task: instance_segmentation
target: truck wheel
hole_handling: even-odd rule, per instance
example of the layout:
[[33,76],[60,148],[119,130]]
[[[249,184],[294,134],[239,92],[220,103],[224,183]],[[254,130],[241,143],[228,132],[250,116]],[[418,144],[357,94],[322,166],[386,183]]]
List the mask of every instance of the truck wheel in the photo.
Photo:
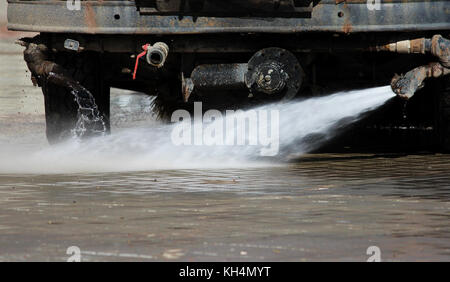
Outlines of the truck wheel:
[[446,152],[450,152],[450,76],[447,76],[439,80],[439,82],[438,105],[437,129],[439,144],[442,150]]
[[[110,93],[110,87],[106,84],[102,74],[101,64],[99,55],[95,53],[91,53],[71,54],[62,52],[55,55],[55,62],[65,68],[74,80],[78,81],[84,87],[89,90],[94,97],[100,113],[103,117],[107,131],[110,131],[109,111]],[[78,107],[69,89],[51,83],[45,79],[42,83],[42,90],[44,95],[46,124],[46,132],[47,138],[50,144],[58,143],[72,136],[72,131],[76,126],[78,118]]]

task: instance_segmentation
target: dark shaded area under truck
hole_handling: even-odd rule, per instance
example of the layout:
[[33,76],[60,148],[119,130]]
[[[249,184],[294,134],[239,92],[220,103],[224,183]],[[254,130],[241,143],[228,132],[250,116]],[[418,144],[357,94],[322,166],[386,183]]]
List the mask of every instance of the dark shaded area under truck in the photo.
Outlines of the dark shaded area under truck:
[[63,74],[90,91],[109,131],[109,91],[111,86],[156,95],[155,106],[161,118],[168,118],[175,109],[192,109],[192,101],[203,101],[204,108],[233,109],[269,102],[328,94],[337,91],[386,85],[390,84],[399,97],[408,99],[418,92],[407,104],[397,99],[371,122],[378,128],[397,128],[431,129],[437,145],[450,150],[450,85],[449,81],[450,53],[449,49],[450,1],[387,0],[191,0],[81,1],[79,10],[75,1],[36,0],[32,1],[8,0],[8,29],[40,32],[39,36],[19,42],[27,47],[25,58],[33,76],[33,81],[42,87],[45,98],[47,136],[50,142],[56,142],[65,136],[77,121],[77,107],[65,84],[51,78],[50,74]]

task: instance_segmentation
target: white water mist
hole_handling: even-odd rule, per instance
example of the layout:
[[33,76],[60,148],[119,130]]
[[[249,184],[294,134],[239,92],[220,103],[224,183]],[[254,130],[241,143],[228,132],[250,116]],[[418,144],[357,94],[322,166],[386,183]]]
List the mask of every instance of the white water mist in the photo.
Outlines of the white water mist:
[[[175,146],[171,140],[171,134],[175,124],[133,128],[118,131],[106,136],[83,141],[74,139],[58,145],[37,150],[24,150],[3,146],[0,150],[0,173],[68,173],[91,172],[126,171],[165,169],[218,168],[236,167],[261,166],[267,165],[267,160],[263,161],[259,159],[261,147],[255,146]],[[279,144],[281,154],[294,153],[298,154],[305,153],[316,148],[335,136],[339,130],[360,119],[362,114],[375,109],[382,105],[394,95],[389,86],[339,93],[327,96],[286,103],[268,105],[251,110],[270,110],[277,109],[279,113]],[[308,142],[307,137],[313,134],[320,135],[320,139],[315,142]],[[216,120],[213,122],[223,122],[223,120]]]

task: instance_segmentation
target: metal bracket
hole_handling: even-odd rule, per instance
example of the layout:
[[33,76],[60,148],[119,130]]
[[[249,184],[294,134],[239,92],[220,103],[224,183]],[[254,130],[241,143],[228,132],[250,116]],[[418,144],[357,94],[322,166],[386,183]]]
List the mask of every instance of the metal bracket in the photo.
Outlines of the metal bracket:
[[80,43],[78,41],[71,39],[66,39],[64,42],[64,48],[69,49],[67,50],[72,50],[77,52],[80,51]]

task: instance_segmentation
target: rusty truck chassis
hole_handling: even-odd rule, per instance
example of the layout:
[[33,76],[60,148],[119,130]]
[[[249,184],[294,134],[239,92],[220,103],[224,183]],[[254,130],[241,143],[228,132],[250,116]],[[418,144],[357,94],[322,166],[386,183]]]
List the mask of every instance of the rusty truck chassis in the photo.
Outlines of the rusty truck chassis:
[[[42,33],[48,47],[55,51],[68,49],[74,51],[140,52],[140,46],[149,46],[148,36],[165,36],[170,43],[171,52],[180,53],[197,53],[256,52],[268,47],[263,45],[272,40],[265,40],[263,36],[259,42],[253,36],[248,43],[242,37],[237,40],[230,40],[232,34],[279,34],[297,35],[290,40],[281,39],[287,52],[315,52],[336,50],[387,51],[402,53],[432,53],[431,40],[424,37],[417,39],[407,37],[401,42],[401,31],[409,34],[438,31],[449,31],[449,1],[437,1],[401,0],[379,1],[379,7],[370,6],[372,1],[360,0],[240,0],[147,0],[125,1],[82,1],[79,9],[69,9],[67,1],[34,1],[8,0],[8,28],[14,30],[38,31]],[[449,71],[449,64],[441,62],[448,56],[448,40],[441,37],[440,62],[418,68],[401,77],[395,76],[392,82],[393,88],[401,98],[409,98],[421,87],[425,78],[447,75]],[[317,32],[329,32],[346,35],[371,32],[380,35],[350,40],[345,39],[324,41],[324,36],[310,38],[309,34]],[[187,87],[183,76],[183,90],[190,92],[193,88],[191,79],[187,79]],[[386,37],[382,34],[395,31],[396,36]],[[218,76],[225,67],[213,68]],[[225,73],[233,73],[235,68],[231,64]],[[228,35],[226,40],[217,36],[218,33]],[[422,42],[421,50],[417,50],[418,42]],[[133,76],[135,80],[138,60]],[[244,80],[232,84],[244,84]],[[203,36],[192,38],[195,34]],[[122,35],[122,40],[116,40]],[[300,71],[294,75],[301,75]]]
[[[34,1],[8,0],[8,29],[15,30],[46,32],[100,34],[189,34],[222,33],[285,33],[312,32],[331,32],[340,33],[393,31],[397,32],[449,30],[449,3],[444,0],[438,1],[398,0],[382,1],[379,10],[369,8],[367,0],[272,0],[224,1],[233,3],[240,2],[248,2],[250,7],[260,2],[289,3],[299,3],[300,7],[293,6],[293,13],[276,13],[276,6],[267,11],[263,10],[255,15],[250,12],[242,14],[242,5],[233,4],[238,8],[206,14],[180,8],[159,11],[150,4],[154,2],[199,2],[199,0],[143,1],[81,1],[81,10],[68,10],[66,1],[52,1],[48,0]],[[210,0],[205,2],[217,2],[217,0]]]
[[[256,92],[258,98],[291,99],[297,94],[316,95],[322,91],[316,87],[317,77],[316,60],[321,67],[320,77],[332,77],[335,82],[339,80],[346,65],[359,64],[358,68],[348,73],[360,77],[359,83],[367,83],[372,72],[372,82],[385,83],[387,78],[376,78],[375,69],[379,62],[372,61],[369,56],[356,63],[350,54],[385,53],[400,53],[420,57],[417,64],[403,56],[403,75],[395,75],[391,82],[392,87],[399,97],[408,99],[424,86],[424,79],[441,77],[450,74],[449,62],[450,1],[392,0],[380,0],[379,7],[371,6],[368,0],[182,0],[82,1],[79,10],[68,9],[68,1],[42,0],[29,1],[8,0],[8,28],[12,30],[40,32],[41,36],[21,42],[32,55],[25,58],[34,77],[41,81],[49,80],[44,62],[56,66],[56,71],[62,69],[54,60],[57,54],[74,55],[85,52],[98,53],[103,65],[109,65],[102,74],[111,86],[146,92],[157,84],[164,86],[157,96],[182,98],[186,104],[194,92],[194,99],[212,98],[217,99],[220,95],[210,95],[217,92],[228,91],[238,92],[251,99]],[[347,58],[336,75],[331,68],[322,68],[330,63],[325,61],[329,54]],[[391,78],[396,70],[387,65],[381,67]],[[320,84],[332,89],[336,87],[321,79]],[[174,95],[173,89],[168,90],[166,85],[176,86],[178,94]],[[146,63],[138,71],[138,63],[145,59]],[[60,71],[61,75],[68,75],[68,71]],[[179,86],[167,81],[179,81]],[[383,62],[389,62],[390,58],[385,56]],[[233,99],[225,94],[231,104]]]

